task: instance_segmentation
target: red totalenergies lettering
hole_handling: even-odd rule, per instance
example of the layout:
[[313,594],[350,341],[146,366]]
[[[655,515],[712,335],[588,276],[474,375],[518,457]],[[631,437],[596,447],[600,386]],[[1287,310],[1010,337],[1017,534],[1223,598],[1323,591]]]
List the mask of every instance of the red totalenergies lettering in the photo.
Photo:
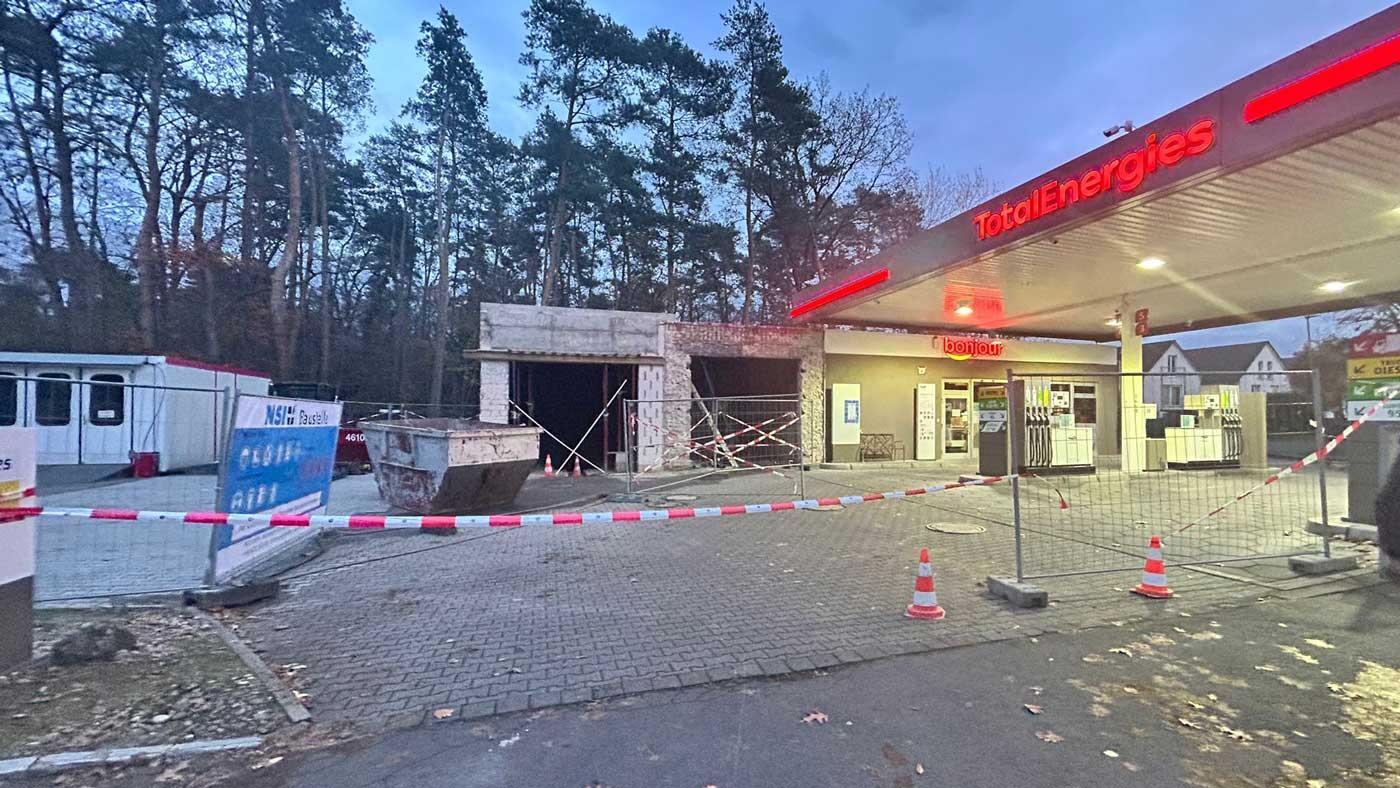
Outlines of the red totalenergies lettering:
[[1146,135],[1144,147],[1127,152],[1076,178],[1061,182],[1053,180],[1033,190],[1030,195],[1016,203],[1004,202],[999,211],[983,211],[972,218],[980,241],[984,240],[1052,213],[1082,200],[1088,200],[1115,188],[1122,193],[1130,193],[1139,188],[1148,175],[1164,167],[1173,167],[1188,157],[1199,155],[1213,147],[1216,139],[1215,121],[1203,118],[1184,131],[1173,132],[1159,138],[1156,132]]
[[975,358],[996,358],[1001,356],[1004,350],[1004,345],[1001,341],[971,337],[942,336],[941,338],[942,349],[945,355],[954,360],[963,361]]

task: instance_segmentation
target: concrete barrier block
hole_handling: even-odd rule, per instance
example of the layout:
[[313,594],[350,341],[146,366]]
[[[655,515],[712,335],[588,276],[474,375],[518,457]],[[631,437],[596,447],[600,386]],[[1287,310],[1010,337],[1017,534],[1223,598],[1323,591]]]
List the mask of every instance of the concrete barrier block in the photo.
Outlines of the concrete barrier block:
[[987,581],[987,588],[993,595],[1006,599],[1012,606],[1020,608],[1040,608],[1048,606],[1048,592],[1034,585],[1017,581],[1012,578],[988,576]]
[[1377,527],[1374,525],[1358,524],[1351,524],[1346,529],[1345,539],[1352,541],[1376,541],[1378,537]]
[[1322,575],[1354,569],[1359,565],[1358,557],[1354,555],[1328,557],[1318,554],[1314,555],[1296,556],[1289,559],[1289,565],[1291,570],[1298,573],[1308,575]]
[[183,596],[185,604],[193,605],[205,610],[241,606],[276,597],[280,590],[280,581],[276,579],[256,580],[240,585],[207,589],[187,590]]

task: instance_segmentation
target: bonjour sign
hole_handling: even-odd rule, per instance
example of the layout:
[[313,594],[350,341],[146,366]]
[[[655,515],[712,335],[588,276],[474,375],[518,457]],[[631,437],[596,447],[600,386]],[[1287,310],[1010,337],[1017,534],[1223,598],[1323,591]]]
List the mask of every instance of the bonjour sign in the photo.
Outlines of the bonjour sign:
[[992,359],[1002,357],[1005,345],[1001,341],[986,338],[951,336],[941,336],[936,338],[936,346],[948,357],[955,360],[964,361],[972,359]]

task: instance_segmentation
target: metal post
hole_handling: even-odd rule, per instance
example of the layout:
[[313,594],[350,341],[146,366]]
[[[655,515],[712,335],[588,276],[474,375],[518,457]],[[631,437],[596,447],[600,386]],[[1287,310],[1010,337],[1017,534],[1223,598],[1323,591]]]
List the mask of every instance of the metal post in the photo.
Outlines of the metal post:
[[623,430],[625,450],[624,464],[626,468],[626,492],[630,495],[633,491],[633,474],[632,433],[633,425],[639,422],[634,417],[637,411],[637,400],[624,400],[624,419]]
[[807,439],[804,402],[799,391],[797,403],[798,413],[798,457],[799,479],[799,497],[806,500],[805,479],[805,451]]
[[[214,511],[222,511],[222,503],[228,468],[228,457],[236,404],[233,388],[225,386],[223,393],[222,423],[220,429],[222,441],[216,441],[217,451],[217,474],[215,498],[213,507]],[[204,582],[205,586],[212,587],[216,580],[216,563],[220,528],[229,526],[211,526],[207,561]],[[219,410],[219,393],[214,393],[214,408],[217,414]]]
[[[1330,542],[1327,479],[1326,469],[1327,457],[1321,457],[1316,464],[1318,469],[1321,513],[1323,556],[1331,557]],[[1316,449],[1320,450],[1325,446],[1326,438],[1322,401],[1320,375],[1315,367],[1311,374]]]
[[1006,378],[1007,419],[1006,420],[1008,456],[1007,461],[1007,471],[1011,476],[1016,574],[1017,583],[1024,582],[1022,535],[1022,524],[1019,494],[1019,482],[1020,476],[1017,461],[1019,456],[1020,426],[1024,421],[1024,414],[1019,422],[1015,417],[1012,393],[1014,378],[1013,370],[1008,368]]

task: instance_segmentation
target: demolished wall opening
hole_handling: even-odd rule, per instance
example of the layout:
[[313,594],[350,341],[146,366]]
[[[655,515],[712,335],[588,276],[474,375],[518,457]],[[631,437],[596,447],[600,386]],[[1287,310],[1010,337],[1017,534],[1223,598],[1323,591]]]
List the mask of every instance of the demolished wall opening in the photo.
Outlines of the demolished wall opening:
[[691,356],[691,376],[695,389],[704,397],[724,397],[770,395],[792,395],[801,390],[799,359]]
[[[511,398],[554,436],[540,434],[540,463],[547,454],[551,456],[557,472],[572,470],[572,460],[564,467],[565,459],[574,445],[583,439],[578,451],[582,457],[600,467],[613,470],[612,455],[625,449],[622,432],[624,420],[623,400],[636,396],[637,366],[633,364],[514,362],[511,378]],[[610,398],[612,402],[602,417],[598,418]],[[621,386],[624,391],[613,400],[614,395]],[[584,472],[592,471],[584,462]]]

